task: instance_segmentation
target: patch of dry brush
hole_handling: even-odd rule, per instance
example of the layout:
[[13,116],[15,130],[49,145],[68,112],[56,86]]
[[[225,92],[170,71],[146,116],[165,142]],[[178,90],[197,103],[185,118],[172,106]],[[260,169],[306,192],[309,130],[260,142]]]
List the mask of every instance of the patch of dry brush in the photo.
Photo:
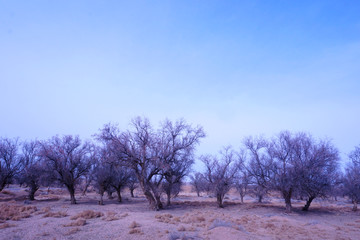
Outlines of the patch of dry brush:
[[75,220],[79,218],[87,219],[98,218],[103,216],[105,215],[101,212],[99,212],[91,210],[87,210],[83,211],[69,218],[72,220]]
[[31,216],[31,214],[37,211],[37,210],[36,206],[24,206],[5,203],[4,203],[0,205],[0,220],[12,220],[17,221],[23,218],[27,218]]

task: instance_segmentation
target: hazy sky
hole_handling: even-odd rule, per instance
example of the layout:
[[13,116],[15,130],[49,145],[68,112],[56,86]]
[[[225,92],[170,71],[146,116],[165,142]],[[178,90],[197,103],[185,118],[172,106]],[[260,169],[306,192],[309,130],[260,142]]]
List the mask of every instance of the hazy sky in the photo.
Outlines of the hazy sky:
[[56,134],[77,134],[87,139],[107,122],[118,122],[121,128],[126,129],[130,120],[137,115],[147,116],[154,124],[166,118],[174,120],[183,117],[190,123],[202,125],[208,135],[198,149],[198,153],[215,153],[224,145],[232,144],[237,149],[244,136],[263,134],[268,137],[282,130],[311,132],[315,137],[331,139],[344,156],[360,142],[360,1],[222,1],[183,1],[20,1],[0,0],[0,137],[19,137],[23,139],[48,138]]

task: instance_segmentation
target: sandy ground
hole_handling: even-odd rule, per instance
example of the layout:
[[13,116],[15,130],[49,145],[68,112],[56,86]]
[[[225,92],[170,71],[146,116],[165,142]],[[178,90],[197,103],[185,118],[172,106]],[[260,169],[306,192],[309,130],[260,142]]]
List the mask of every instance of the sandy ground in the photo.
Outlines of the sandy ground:
[[0,239],[58,239],[168,239],[172,240],[179,239],[330,239],[360,239],[360,213],[351,211],[352,205],[343,199],[336,201],[319,200],[314,202],[310,208],[309,212],[301,212],[304,201],[293,201],[294,213],[286,214],[282,200],[274,197],[265,199],[265,203],[260,204],[250,197],[245,198],[245,203],[241,204],[238,195],[234,192],[227,196],[225,202],[225,208],[221,209],[216,206],[215,199],[207,196],[197,197],[188,187],[173,201],[172,205],[160,211],[150,211],[144,197],[138,191],[135,198],[131,198],[126,189],[123,194],[124,202],[119,204],[115,199],[110,200],[105,197],[105,205],[101,206],[97,204],[99,199],[97,193],[89,193],[85,196],[77,195],[78,204],[70,205],[69,197],[65,189],[54,188],[48,193],[46,189],[39,190],[36,196],[36,201],[26,201],[26,190],[14,186],[0,193]]

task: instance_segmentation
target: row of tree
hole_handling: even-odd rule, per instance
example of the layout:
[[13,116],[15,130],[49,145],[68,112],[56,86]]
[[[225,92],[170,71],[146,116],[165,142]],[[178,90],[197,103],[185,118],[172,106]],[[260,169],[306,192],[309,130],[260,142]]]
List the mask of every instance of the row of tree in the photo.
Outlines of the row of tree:
[[17,139],[0,139],[0,191],[7,185],[16,181],[29,187],[29,198],[33,200],[35,192],[42,186],[49,186],[53,184],[59,184],[66,187],[70,195],[72,205],[76,203],[75,190],[79,184],[83,182],[85,192],[88,186],[93,185],[98,191],[101,197],[100,203],[103,204],[103,196],[106,191],[110,194],[115,191],[118,196],[118,200],[121,201],[121,189],[127,185],[132,193],[135,187],[139,186],[152,208],[157,210],[163,208],[160,195],[166,192],[168,205],[170,202],[170,197],[178,193],[184,177],[190,173],[194,158],[195,147],[205,135],[202,127],[193,127],[182,120],[174,122],[167,120],[161,123],[158,129],[154,129],[148,119],[137,117],[131,123],[131,129],[121,132],[116,125],[106,124],[95,137],[96,143],[86,142],[82,143],[79,137],[67,136],[61,137],[57,136],[45,141],[36,141],[20,143]]
[[[122,131],[115,125],[107,124],[94,136],[96,141],[83,143],[78,137],[70,136],[56,137],[43,141],[21,142],[16,139],[0,138],[0,191],[10,183],[17,182],[29,188],[29,197],[32,201],[36,192],[40,186],[48,186],[59,184],[66,187],[70,195],[72,205],[76,203],[75,190],[81,182],[84,192],[91,185],[95,187],[101,196],[99,204],[103,204],[103,196],[106,191],[110,197],[116,191],[119,203],[121,199],[121,191],[126,185],[133,195],[134,188],[139,187],[148,201],[151,208],[157,210],[164,207],[160,196],[165,193],[169,204],[172,197],[178,194],[185,177],[189,175],[195,159],[195,149],[205,134],[201,126],[194,127],[182,120],[174,122],[167,120],[163,121],[156,130],[147,119],[138,117],[133,119],[128,130]],[[191,176],[192,183],[198,193],[202,191],[212,192],[216,196],[218,204],[222,208],[225,194],[233,187],[237,188],[242,199],[250,190],[255,193],[260,202],[269,191],[279,191],[286,202],[286,211],[291,211],[291,199],[295,197],[307,198],[304,210],[308,209],[314,198],[327,197],[334,193],[348,196],[354,202],[354,210],[360,199],[360,147],[350,154],[351,162],[344,173],[340,171],[338,150],[328,141],[316,140],[307,134],[299,133],[282,132],[272,139],[247,137],[240,151],[235,151],[230,147],[223,148],[219,156],[207,155],[199,157],[207,168],[203,173],[198,172]]]
[[243,203],[243,197],[250,192],[256,195],[260,203],[264,196],[270,192],[276,192],[280,193],[285,202],[287,212],[291,211],[291,201],[294,197],[307,200],[303,210],[307,211],[315,198],[325,198],[331,196],[348,196],[354,204],[355,211],[360,198],[360,148],[356,147],[349,157],[351,161],[346,168],[345,173],[341,171],[339,164],[339,152],[328,140],[315,140],[311,135],[303,133],[292,133],[285,131],[270,139],[249,137],[243,140],[243,145],[239,151],[235,151],[230,147],[225,147],[218,156],[207,155],[200,157],[206,167],[206,171],[195,173],[191,178],[191,182],[198,195],[202,191],[213,192],[216,196],[219,207],[223,207],[223,200],[225,195],[232,187],[236,187]]

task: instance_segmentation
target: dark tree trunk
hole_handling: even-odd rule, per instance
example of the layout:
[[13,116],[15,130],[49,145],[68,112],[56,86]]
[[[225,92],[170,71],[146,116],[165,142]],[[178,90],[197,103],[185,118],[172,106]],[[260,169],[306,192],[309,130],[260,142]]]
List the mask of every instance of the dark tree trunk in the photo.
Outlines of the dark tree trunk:
[[263,197],[263,195],[258,195],[258,202],[261,203],[262,203]]
[[291,189],[287,191],[285,190],[282,192],[284,200],[285,200],[286,209],[286,213],[290,213],[292,210],[291,200],[292,194],[292,189]]
[[68,186],[67,186],[70,196],[71,204],[75,204],[77,203],[75,197],[75,190],[74,186],[70,186],[72,185]]
[[113,192],[109,190],[108,192],[107,190],[108,199],[113,199],[112,192],[113,194]]
[[225,207],[223,205],[223,196],[221,194],[217,194],[217,202],[219,207],[221,208]]
[[309,208],[311,203],[315,198],[316,197],[309,197],[305,205],[302,209],[304,211],[308,211]]
[[118,202],[121,203],[122,202],[121,189],[119,188],[116,189],[118,200]]
[[199,196],[200,198],[200,191],[198,190],[196,190],[198,198]]
[[241,194],[240,193],[241,203],[244,203],[244,196],[245,195]]
[[100,192],[100,198],[99,205],[104,205],[103,200],[103,198],[104,192]]
[[156,195],[155,197],[156,205],[157,210],[163,209],[163,205],[161,201],[160,195]]
[[131,197],[134,198],[134,188],[130,188]]
[[30,188],[29,195],[29,199],[31,200],[35,200],[35,198],[34,198],[36,191],[40,188],[38,186],[34,185],[33,184]]
[[170,206],[171,204],[171,200],[170,202],[171,196],[170,190],[169,192],[168,190],[166,194],[167,196],[167,206]]

